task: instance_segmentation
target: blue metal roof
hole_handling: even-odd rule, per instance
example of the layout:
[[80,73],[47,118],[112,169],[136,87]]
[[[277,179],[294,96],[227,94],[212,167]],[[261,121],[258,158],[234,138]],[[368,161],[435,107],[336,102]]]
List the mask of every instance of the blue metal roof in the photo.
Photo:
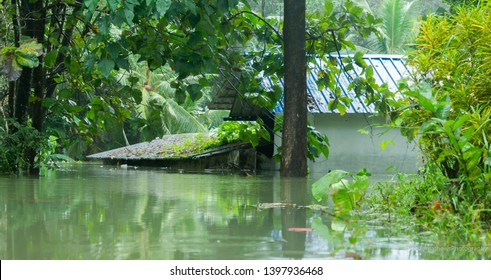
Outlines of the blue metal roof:
[[[375,80],[380,85],[386,83],[390,90],[397,91],[397,83],[400,79],[409,75],[409,71],[402,57],[397,55],[365,55],[363,58],[365,62],[373,67]],[[334,98],[334,93],[329,89],[326,88],[319,91],[316,81],[318,78],[319,67],[323,64],[317,63],[320,65],[310,65],[307,75],[307,93],[309,97],[309,102],[308,107],[310,113],[324,113],[337,112],[336,110],[332,111],[328,110],[328,102]],[[341,95],[349,97],[352,101],[351,106],[347,109],[346,113],[375,113],[374,105],[365,105],[365,97],[356,97],[355,91],[347,89],[351,79],[361,74],[361,68],[355,66],[355,69],[347,72],[343,71],[336,75],[337,86],[341,89]],[[284,108],[283,95],[274,110],[275,113],[282,113]],[[273,87],[273,81],[266,76],[262,84],[266,87]],[[343,55],[339,58],[336,54],[335,56],[340,66],[340,60],[348,55]],[[279,81],[281,89],[283,87],[283,79]]]

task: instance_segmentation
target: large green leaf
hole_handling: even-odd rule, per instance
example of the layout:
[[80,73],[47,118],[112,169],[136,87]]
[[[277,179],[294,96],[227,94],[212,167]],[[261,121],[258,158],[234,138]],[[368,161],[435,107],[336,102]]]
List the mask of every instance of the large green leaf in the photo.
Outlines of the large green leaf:
[[194,15],[198,14],[197,13],[197,9],[196,5],[193,0],[185,0],[181,2],[183,3],[182,4]]
[[191,84],[186,87],[186,90],[189,94],[190,97],[194,102],[202,97],[202,86],[199,84]]
[[325,175],[314,183],[313,182],[312,189],[312,193],[315,199],[320,202],[321,201],[325,199],[329,195],[329,191],[332,185],[339,182],[346,176],[350,173],[347,172],[342,170],[334,170],[329,173]]
[[330,197],[331,196],[335,206],[337,210],[342,211],[348,211],[352,209],[353,207],[352,200],[350,195],[349,190],[351,184],[348,180],[344,179],[339,180],[341,181],[332,184],[329,193]]
[[25,67],[34,68],[38,66],[39,65],[38,54],[37,52],[28,50],[29,49],[25,49],[21,51],[17,50],[15,53],[16,62],[20,65]]
[[96,8],[99,1],[97,0],[84,0],[84,3],[88,10],[92,13],[94,12]]
[[115,11],[118,6],[121,2],[121,0],[107,0],[107,1],[110,11]]
[[53,51],[48,52],[45,57],[44,64],[45,62],[45,66],[49,67],[53,67],[55,65],[57,57],[58,57],[58,52],[57,50],[53,50]]
[[43,46],[35,40],[30,40],[23,43],[18,47],[17,52],[35,52],[39,55],[43,54]]
[[326,16],[326,17],[330,16],[334,9],[334,6],[333,1],[327,0],[324,3],[324,16]]
[[167,11],[169,8],[171,4],[171,0],[156,0],[156,9],[160,16],[164,16]]
[[101,73],[104,77],[108,77],[113,69],[115,65],[115,62],[112,60],[106,59],[102,59],[98,64],[99,69]]
[[39,61],[38,57],[43,53],[43,49],[42,44],[38,44],[36,40],[31,40],[21,44],[14,52],[15,56],[15,61],[21,66],[32,68],[39,66]]
[[126,23],[130,26],[132,26],[133,25],[134,13],[132,10],[126,8],[125,10],[124,8],[124,18]]
[[443,120],[446,120],[448,117],[452,108],[451,104],[451,100],[449,95],[446,95],[443,99],[443,100],[439,102],[436,106],[436,117]]

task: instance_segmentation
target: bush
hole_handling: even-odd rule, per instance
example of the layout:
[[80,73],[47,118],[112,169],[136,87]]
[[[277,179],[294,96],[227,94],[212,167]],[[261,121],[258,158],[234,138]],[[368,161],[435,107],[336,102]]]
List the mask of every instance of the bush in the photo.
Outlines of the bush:
[[[49,169],[55,168],[57,161],[72,161],[72,159],[62,154],[56,154],[57,142],[57,137],[44,135],[29,125],[21,125],[17,122],[9,120],[4,120],[0,119],[1,123],[6,124],[0,128],[0,173],[18,173],[22,171],[35,169],[40,170],[42,176]],[[34,162],[29,162],[27,159],[34,153]]]
[[438,167],[443,175],[449,179],[448,183],[440,186],[440,192],[452,203],[454,210],[465,216],[470,211],[478,210],[481,221],[490,219],[491,156],[491,108],[491,91],[491,10],[488,3],[474,7],[464,7],[457,10],[456,14],[448,16],[431,15],[422,24],[415,51],[409,55],[409,64],[413,66],[416,74],[412,85],[401,85],[401,91],[407,97],[400,102],[395,126],[401,126],[404,134],[411,139],[419,137],[419,143],[427,163]]

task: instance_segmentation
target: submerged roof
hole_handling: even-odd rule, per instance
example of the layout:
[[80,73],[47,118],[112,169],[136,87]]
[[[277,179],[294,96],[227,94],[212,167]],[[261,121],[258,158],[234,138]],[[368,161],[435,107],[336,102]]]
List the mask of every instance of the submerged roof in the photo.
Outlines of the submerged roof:
[[[400,79],[409,75],[409,71],[401,55],[365,55],[363,58],[365,62],[373,68],[375,81],[379,84],[387,83],[390,90],[397,90],[397,83]],[[258,108],[249,104],[244,104],[243,98],[237,98],[241,93],[238,92],[236,87],[240,80],[234,73],[226,73],[233,79],[226,79],[218,91],[215,99],[209,106],[210,109],[222,109],[231,110],[231,116],[240,116],[244,117],[253,115],[257,116]],[[308,111],[312,113],[329,113],[333,111],[328,110],[328,104],[334,97],[332,91],[328,89],[319,90],[316,82],[319,78],[318,73],[323,64],[319,63],[309,65],[307,76]],[[335,76],[337,84],[341,91],[341,95],[349,97],[352,101],[351,106],[347,109],[346,113],[374,113],[375,109],[373,105],[366,105],[363,97],[357,97],[354,91],[348,89],[348,85],[353,77],[358,77],[362,72],[361,68],[355,66],[355,69],[351,71],[342,71]],[[283,95],[274,110],[275,113],[282,113],[284,108]],[[263,86],[268,87],[272,87],[275,83],[268,77],[264,77]],[[333,56],[338,60],[338,64],[341,64],[341,60],[349,55]],[[279,86],[283,88],[283,79],[279,79]]]
[[182,134],[166,135],[161,138],[156,139],[150,142],[144,142],[103,152],[87,156],[88,159],[111,160],[168,160],[193,159],[211,156],[250,146],[250,143],[236,143],[224,145],[207,149],[202,149],[202,146],[206,140],[214,136],[195,133]]
[[[401,55],[366,55],[362,58],[367,64],[373,68],[375,81],[380,85],[387,83],[390,90],[397,90],[397,83],[400,79],[409,75],[409,71]],[[318,73],[322,66],[311,64],[307,76],[307,80],[308,108],[310,113],[328,113],[333,112],[328,109],[328,102],[334,98],[333,92],[327,88],[319,90],[316,82],[319,78]],[[355,66],[355,69],[351,71],[342,71],[335,76],[337,85],[341,90],[342,96],[347,96],[352,100],[351,105],[346,111],[346,113],[375,113],[374,105],[365,105],[365,97],[357,97],[353,90],[348,89],[349,84],[353,77],[358,77],[362,72],[361,68]],[[283,100],[284,96],[282,96],[273,112],[279,113],[283,112],[284,106]],[[272,80],[266,77],[264,82],[266,86],[272,86]],[[339,62],[348,55],[343,55],[340,57],[335,57]],[[283,80],[280,80],[280,85],[283,89]]]

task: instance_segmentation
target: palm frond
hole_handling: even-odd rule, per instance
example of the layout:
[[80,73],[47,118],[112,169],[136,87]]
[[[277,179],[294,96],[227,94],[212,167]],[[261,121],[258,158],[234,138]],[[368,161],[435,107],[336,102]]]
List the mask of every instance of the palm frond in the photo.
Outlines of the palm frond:
[[172,134],[180,133],[201,132],[207,132],[207,129],[201,124],[197,118],[176,102],[172,99],[167,99],[163,108],[161,115],[162,125],[166,127],[168,131]]
[[416,22],[414,14],[417,0],[409,2],[402,0],[386,0],[383,4],[381,10],[381,16],[383,20],[381,31],[382,37],[378,43],[378,50],[383,53],[394,54],[403,52],[408,40],[415,31],[414,28]]

